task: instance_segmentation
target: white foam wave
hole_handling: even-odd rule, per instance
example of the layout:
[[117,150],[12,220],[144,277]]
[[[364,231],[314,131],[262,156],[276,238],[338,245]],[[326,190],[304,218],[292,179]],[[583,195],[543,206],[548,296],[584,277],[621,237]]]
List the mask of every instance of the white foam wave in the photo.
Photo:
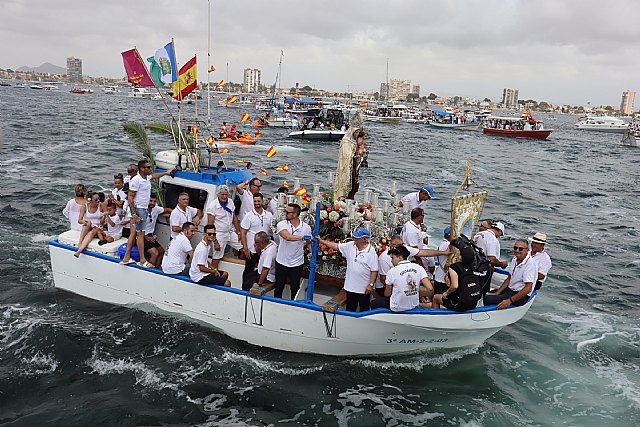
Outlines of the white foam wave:
[[323,365],[300,368],[292,368],[283,366],[275,362],[262,360],[243,354],[236,353],[225,351],[222,357],[222,364],[229,362],[234,363],[243,363],[252,366],[259,371],[266,371],[278,373],[291,376],[308,375],[315,372],[321,371],[324,367]]
[[439,367],[446,366],[453,361],[458,360],[468,355],[477,353],[480,346],[474,346],[455,350],[435,356],[428,353],[413,356],[403,361],[391,360],[361,359],[349,359],[345,362],[353,365],[386,370],[398,370],[405,369],[420,372],[426,367],[431,367],[435,366]]
[[156,390],[167,389],[175,391],[179,391],[177,384],[166,381],[163,375],[148,367],[143,362],[136,362],[129,358],[123,359],[100,359],[94,350],[94,355],[87,362],[88,366],[92,368],[93,372],[99,375],[107,375],[129,373],[133,373],[137,384]]
[[21,358],[23,364],[22,373],[28,375],[41,375],[48,374],[54,372],[57,368],[59,364],[57,360],[51,355],[44,355],[39,352],[29,358]]
[[601,341],[608,336],[612,336],[617,335],[623,336],[627,335],[621,332],[612,332],[610,333],[605,333],[599,336],[599,337],[588,339],[578,342],[576,348],[578,352],[580,352],[584,346],[597,343]]
[[31,236],[31,241],[35,243],[48,242],[53,239],[54,239],[58,236],[56,235],[48,235],[43,233],[39,233]]
[[213,393],[202,398],[198,398],[192,399],[187,396],[187,401],[194,404],[202,407],[204,411],[209,412],[213,412],[217,411],[222,408],[227,399],[225,395]]
[[396,387],[392,389],[398,390],[398,394],[389,394],[387,387],[383,386],[385,390],[381,394],[375,393],[378,387],[360,385],[338,394],[337,402],[341,407],[331,411],[328,404],[323,406],[323,411],[335,417],[339,426],[347,427],[352,415],[372,409],[380,414],[384,421],[384,425],[391,427],[401,425],[409,425],[418,426],[425,425],[438,417],[444,417],[443,413],[423,411],[420,403],[411,399]]

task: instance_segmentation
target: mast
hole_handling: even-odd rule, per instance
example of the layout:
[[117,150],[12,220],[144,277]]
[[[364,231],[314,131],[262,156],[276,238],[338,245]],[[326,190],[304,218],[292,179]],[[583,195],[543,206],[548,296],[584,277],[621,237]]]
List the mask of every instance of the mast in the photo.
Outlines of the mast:
[[282,62],[282,59],[284,55],[282,49],[280,57],[278,70],[274,84],[272,94],[272,102],[276,101],[275,100],[276,86],[280,87],[280,78]]
[[388,102],[389,96],[389,58],[387,58],[386,71],[386,96],[385,101]]
[[210,98],[211,100],[210,91],[210,71],[211,67],[210,60],[211,55],[210,53],[211,31],[211,20],[210,22],[211,13],[210,0],[208,0],[208,36],[207,59],[207,127],[211,126],[210,125]]

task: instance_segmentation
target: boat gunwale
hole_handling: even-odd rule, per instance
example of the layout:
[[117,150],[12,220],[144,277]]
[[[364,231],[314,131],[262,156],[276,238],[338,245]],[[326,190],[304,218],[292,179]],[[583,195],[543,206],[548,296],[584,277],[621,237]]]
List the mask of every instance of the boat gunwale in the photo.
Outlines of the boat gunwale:
[[[141,267],[134,263],[126,266],[146,271],[157,275],[164,276],[185,282],[191,284],[211,288],[222,291],[244,296],[248,296],[257,299],[261,299],[276,303],[321,312],[325,311],[322,306],[315,303],[304,300],[287,300],[267,295],[255,295],[243,290],[221,285],[201,284],[194,282],[187,276],[179,276],[166,274],[162,270],[145,268]],[[391,314],[396,316],[405,315],[467,315],[476,313],[493,312],[498,311],[495,304],[476,308],[465,312],[457,312],[447,309],[415,308],[407,311],[397,312],[384,308],[379,308],[362,312],[349,312],[344,310],[334,311],[336,315],[360,318],[381,314]],[[82,255],[90,256],[114,263],[120,263],[120,259],[102,253],[85,250]],[[50,246],[53,246],[76,252],[77,247],[61,243],[57,239],[53,239],[48,242]],[[537,295],[537,291],[533,290],[529,300],[524,306],[510,306],[503,310],[518,309],[531,304]]]

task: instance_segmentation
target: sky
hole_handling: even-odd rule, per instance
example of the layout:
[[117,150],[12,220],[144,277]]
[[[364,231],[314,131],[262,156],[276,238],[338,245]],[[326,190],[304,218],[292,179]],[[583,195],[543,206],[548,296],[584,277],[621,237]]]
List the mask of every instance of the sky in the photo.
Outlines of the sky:
[[[211,63],[218,69],[210,75],[212,81],[225,80],[241,83],[243,68],[259,68],[262,72],[262,84],[274,84],[281,50],[284,52],[280,87],[308,86],[334,91],[377,91],[386,79],[387,59],[389,64],[389,79],[406,79],[421,86],[421,95],[462,96],[499,100],[504,87],[519,89],[520,98],[562,104],[619,106],[623,90],[640,90],[640,3],[632,0],[481,0],[436,1],[426,0],[349,0],[295,1],[211,0]],[[207,80],[208,0],[84,0],[0,0],[0,68],[35,67],[46,61],[65,68],[68,55],[83,59],[83,74],[94,76],[123,77],[124,73],[120,52],[137,47],[145,59],[174,37],[178,62],[184,63],[197,53],[201,81]]]

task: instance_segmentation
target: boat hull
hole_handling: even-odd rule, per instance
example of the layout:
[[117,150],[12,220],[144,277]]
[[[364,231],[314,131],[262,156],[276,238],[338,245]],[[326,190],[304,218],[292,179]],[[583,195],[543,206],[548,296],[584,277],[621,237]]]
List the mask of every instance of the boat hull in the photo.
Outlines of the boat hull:
[[294,131],[288,134],[289,138],[310,140],[321,141],[338,141],[342,139],[346,133],[345,131],[314,130],[312,129],[310,130]]
[[247,135],[244,135],[237,139],[233,139],[229,137],[221,138],[216,139],[216,141],[221,142],[238,143],[246,145],[254,145],[256,144],[256,140],[252,137]]
[[494,135],[513,138],[545,139],[548,138],[552,131],[553,130],[519,130],[521,131],[513,130],[509,130],[489,128],[483,128],[483,133],[489,135]]
[[468,130],[478,130],[480,127],[480,123],[462,124],[454,124],[440,123],[433,121],[429,121],[429,125],[436,128],[445,129]]
[[268,119],[269,127],[274,127],[291,128],[292,126],[292,121],[291,119],[281,118],[277,118],[273,119]]
[[366,121],[376,122],[381,123],[398,124],[402,122],[402,117],[397,117],[377,116],[373,116],[365,115],[364,117]]
[[580,124],[576,124],[576,129],[579,130],[594,132],[615,133],[625,133],[629,127],[627,124],[618,126],[612,125],[598,125]]
[[[419,352],[434,349],[463,347],[479,345],[504,327],[517,321],[524,316],[535,298],[522,307],[515,307],[500,311],[483,308],[460,314],[444,310],[416,310],[406,313],[393,313],[383,308],[361,314],[339,311],[335,313],[323,312],[322,307],[311,302],[283,300],[267,296],[258,296],[233,288],[209,285],[198,285],[185,278],[168,276],[157,270],[147,270],[134,265],[119,265],[118,259],[86,250],[78,259],[72,255],[76,248],[53,240],[49,246],[55,287],[92,299],[124,306],[148,308],[181,316],[206,324],[232,337],[255,345],[293,352],[344,356],[367,355],[384,355]],[[229,271],[232,283],[237,283],[242,272],[242,265],[222,262],[220,268]],[[307,293],[305,284],[299,293]]]

